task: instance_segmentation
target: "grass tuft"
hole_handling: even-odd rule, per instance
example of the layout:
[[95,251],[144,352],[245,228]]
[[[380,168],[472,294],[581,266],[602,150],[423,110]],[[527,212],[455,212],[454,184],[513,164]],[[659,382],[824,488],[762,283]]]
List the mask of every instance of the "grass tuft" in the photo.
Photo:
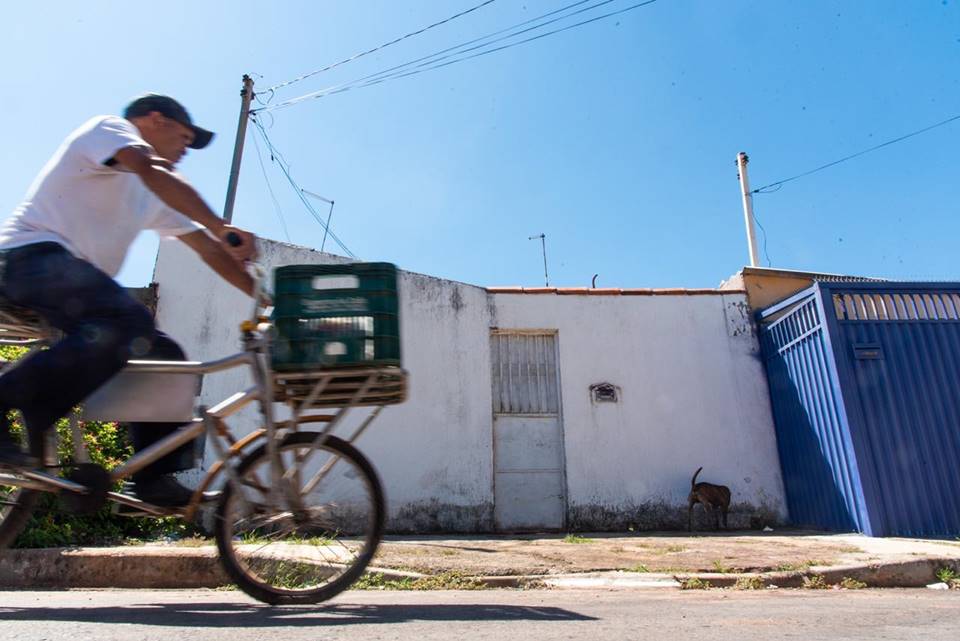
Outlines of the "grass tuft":
[[758,576],[742,576],[737,579],[733,589],[740,590],[762,590],[765,586],[762,578]]
[[576,544],[584,544],[593,542],[593,539],[592,539],[574,534],[567,534],[563,540],[565,543]]

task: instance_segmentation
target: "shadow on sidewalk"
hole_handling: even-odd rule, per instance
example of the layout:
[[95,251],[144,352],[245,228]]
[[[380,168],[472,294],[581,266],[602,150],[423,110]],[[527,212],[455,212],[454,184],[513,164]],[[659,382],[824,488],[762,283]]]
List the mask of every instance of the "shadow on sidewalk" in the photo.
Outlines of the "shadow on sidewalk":
[[342,604],[274,607],[254,604],[180,603],[145,603],[130,606],[78,607],[0,607],[0,621],[78,622],[170,626],[186,626],[202,628],[261,627],[286,627],[398,623],[415,620],[424,621],[591,621],[597,619],[557,607],[523,607],[493,604],[451,605],[376,605]]

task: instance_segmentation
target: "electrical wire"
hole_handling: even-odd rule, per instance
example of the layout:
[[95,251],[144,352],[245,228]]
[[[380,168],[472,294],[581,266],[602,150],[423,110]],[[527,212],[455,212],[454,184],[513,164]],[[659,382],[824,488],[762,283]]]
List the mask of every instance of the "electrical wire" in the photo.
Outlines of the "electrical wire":
[[[753,203],[753,218],[760,229],[763,236],[763,250],[767,263],[768,268],[773,266],[767,248],[767,232],[758,218],[755,203]],[[752,193],[748,196],[753,200],[753,196]]]
[[[460,58],[447,62],[422,69],[401,74],[394,77],[367,83],[362,86],[371,86],[389,79],[398,79],[437,69],[468,60],[504,50],[572,29],[576,28],[648,5],[655,3],[658,0],[647,0],[628,7],[570,25],[513,43]],[[469,49],[461,53],[465,53],[474,49]]]
[[[592,0],[578,0],[578,1],[560,8],[533,18],[451,47],[439,51],[351,81],[309,93],[303,96],[285,101],[284,106],[288,103],[294,104],[314,97],[318,98],[331,93],[340,93],[341,88],[347,87],[397,71],[418,63],[432,59],[442,55],[494,37],[554,15],[583,4]],[[614,0],[605,0],[602,4],[606,4]],[[532,28],[538,28],[550,23],[546,23]]]
[[283,216],[282,211],[271,184],[263,162],[261,150],[255,132],[251,132],[251,136],[256,150],[258,160],[266,185],[274,206],[275,212],[279,219],[285,236],[288,242],[292,242]]
[[[455,56],[486,47],[547,26],[554,23],[610,3],[616,0],[602,0],[595,4],[518,31],[515,30],[586,3],[591,0],[580,0],[561,8],[511,26],[471,40],[357,79],[315,91],[299,97],[287,100],[268,109],[270,110],[281,109],[307,100],[321,98],[353,89],[367,87],[393,79],[428,71],[436,67],[421,68]],[[413,72],[407,71],[412,67],[420,70]],[[494,37],[504,33],[508,34],[498,38]]]
[[[777,181],[756,189],[750,193],[772,193],[772,191],[778,191],[784,184],[810,175],[882,148],[910,138],[960,119],[960,113],[945,120],[880,144],[810,170],[789,178]],[[770,191],[773,186],[778,188]]]
[[449,17],[407,34],[368,50],[361,52],[335,63],[326,66],[322,68],[302,75],[290,80],[279,83],[270,87],[267,91],[274,92],[279,89],[327,71],[400,42],[452,21],[475,11],[494,2],[496,0],[487,0],[479,4]]
[[[630,6],[515,42],[491,49],[487,49],[467,56],[461,55],[544,27],[554,23],[608,4],[615,0],[603,0],[592,5],[542,23],[472,47],[464,49],[467,45],[489,39],[494,36],[569,9],[584,3],[582,0],[565,7],[502,30],[412,61],[345,83],[322,89],[257,111],[271,111],[288,107],[307,100],[316,99],[357,88],[369,87],[386,81],[415,75],[514,47],[643,7],[652,4],[658,0],[647,0]],[[440,64],[435,64],[454,56],[463,56]],[[411,71],[407,69],[419,62]],[[449,55],[440,55],[452,51]]]
[[339,238],[332,230],[327,227],[322,218],[305,196],[302,189],[293,178],[289,169],[289,164],[273,144],[262,125],[256,117],[252,116],[251,119],[271,154],[271,158],[279,167],[298,197],[310,214],[349,257],[356,259],[357,257]]

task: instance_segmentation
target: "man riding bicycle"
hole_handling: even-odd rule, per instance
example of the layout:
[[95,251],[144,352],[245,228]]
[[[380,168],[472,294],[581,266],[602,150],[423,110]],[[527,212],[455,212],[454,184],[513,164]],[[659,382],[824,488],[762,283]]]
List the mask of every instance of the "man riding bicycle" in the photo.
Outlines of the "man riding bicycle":
[[[185,360],[184,352],[171,338],[156,329],[152,315],[114,280],[136,235],[145,228],[183,241],[225,280],[251,296],[255,285],[242,263],[255,255],[255,236],[224,223],[174,169],[189,148],[202,149],[209,144],[214,134],[195,125],[182,105],[170,97],[148,93],[127,105],[123,116],[95,116],[70,134],[39,174],[24,199],[0,229],[0,296],[11,304],[33,311],[63,334],[63,339],[47,350],[37,351],[0,376],[0,466],[30,467],[38,464],[11,438],[8,411],[20,409],[31,440],[39,439],[55,422],[121,370],[129,359]],[[169,506],[186,505],[192,493],[173,478],[172,473],[192,466],[190,443],[134,475],[135,494],[147,502]],[[134,449],[140,451],[177,429],[179,425],[148,423],[129,426]],[[236,234],[241,242],[236,248],[226,242],[227,234]]]

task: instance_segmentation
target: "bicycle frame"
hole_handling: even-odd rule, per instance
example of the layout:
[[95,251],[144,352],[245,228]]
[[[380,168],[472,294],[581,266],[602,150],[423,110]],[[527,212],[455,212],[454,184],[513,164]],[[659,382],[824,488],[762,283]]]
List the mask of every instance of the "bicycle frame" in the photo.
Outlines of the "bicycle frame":
[[[291,509],[296,509],[299,501],[298,487],[314,488],[332,468],[337,459],[332,457],[303,487],[300,475],[307,459],[321,446],[351,408],[363,405],[375,407],[346,441],[353,443],[380,413],[385,405],[401,402],[406,398],[406,372],[397,368],[377,368],[287,373],[271,371],[270,362],[270,325],[267,318],[259,315],[263,272],[258,266],[255,280],[257,293],[251,319],[242,323],[243,351],[214,361],[129,361],[124,373],[203,375],[245,366],[251,367],[254,385],[223,400],[209,408],[202,407],[190,423],[136,454],[110,473],[113,482],[127,478],[206,432],[216,451],[217,459],[198,486],[185,509],[170,509],[152,505],[118,492],[107,492],[108,500],[154,515],[179,515],[186,519],[192,519],[200,505],[209,498],[206,491],[221,473],[226,473],[240,497],[244,497],[232,461],[240,456],[252,445],[265,439],[271,462],[271,500],[285,500]],[[18,313],[0,309],[0,345],[26,346],[36,349],[48,343],[52,333],[42,326],[38,329],[35,319],[24,320]],[[84,485],[40,471],[23,471],[15,473],[0,473],[0,483],[45,491],[89,493]],[[313,441],[311,450],[285,469],[277,447],[281,438],[301,424],[314,422],[327,423]],[[224,420],[253,402],[260,404],[264,427],[238,440],[234,438]],[[74,417],[72,424],[74,458],[76,462],[89,461],[78,421]],[[274,402],[286,403],[292,418],[278,424],[274,417]],[[312,409],[337,407],[334,414],[309,414]],[[58,448],[50,447],[54,458]]]
[[[342,371],[332,370],[291,374],[271,372],[268,362],[269,338],[265,326],[259,336],[245,331],[245,350],[231,356],[207,362],[151,361],[130,361],[124,372],[202,375],[245,366],[251,367],[256,384],[232,395],[209,408],[203,408],[191,423],[139,452],[111,472],[111,481],[118,481],[126,478],[206,432],[217,453],[217,460],[201,481],[187,507],[181,510],[153,506],[128,495],[108,491],[107,499],[155,515],[180,515],[190,520],[207,497],[205,492],[222,472],[235,482],[232,460],[244,453],[250,445],[266,439],[271,458],[271,492],[278,492],[295,508],[298,496],[291,481],[308,490],[316,486],[331,469],[336,459],[330,459],[304,486],[299,475],[310,453],[303,456],[293,465],[285,470],[276,447],[279,437],[305,423],[326,423],[313,442],[312,452],[323,446],[327,437],[353,407],[363,405],[375,407],[346,440],[353,443],[382,411],[388,398],[393,402],[406,397],[406,378],[404,373],[376,368]],[[14,475],[0,473],[0,483],[51,492],[65,491],[87,493],[87,487],[41,471],[25,471]],[[265,426],[239,440],[233,437],[224,420],[253,402],[260,404]],[[291,419],[278,423],[273,418],[274,386],[278,378],[286,389],[295,390],[285,401],[291,412]],[[81,439],[74,436],[74,451],[76,460],[84,459],[85,447]],[[332,414],[310,414],[310,410],[335,405],[339,408]],[[79,425],[74,425],[74,431],[79,435]]]
[[[259,401],[266,405],[270,404],[262,385],[256,385],[240,393],[235,394],[209,409],[201,408],[200,417],[194,418],[192,422],[136,454],[110,473],[112,482],[124,479],[209,431],[219,454],[226,454],[217,437],[227,436],[234,443],[228,432],[218,423],[252,402]],[[129,361],[124,372],[202,375],[245,366],[251,367],[255,373],[255,380],[262,381],[270,377],[264,370],[266,362],[262,355],[268,339],[254,336],[248,331],[244,338],[245,350],[228,357],[207,362],[181,361]],[[39,471],[26,471],[16,474],[0,473],[0,483],[47,491],[67,491],[86,493],[85,486]],[[141,509],[146,512],[163,515],[175,512],[164,508],[154,508],[132,497],[111,491],[107,497],[116,502]],[[73,438],[75,460],[88,460],[82,439]],[[38,345],[43,339],[11,340],[3,338],[0,343],[6,345]],[[190,517],[202,498],[202,491],[194,497],[185,516]],[[267,423],[266,429],[256,433],[261,437],[272,431],[273,425]],[[200,485],[204,488],[210,486],[211,478]],[[240,450],[236,450],[227,457],[236,456]],[[73,424],[74,431],[79,431],[79,425]],[[246,439],[245,446],[253,441]],[[220,472],[218,466],[213,474]]]

